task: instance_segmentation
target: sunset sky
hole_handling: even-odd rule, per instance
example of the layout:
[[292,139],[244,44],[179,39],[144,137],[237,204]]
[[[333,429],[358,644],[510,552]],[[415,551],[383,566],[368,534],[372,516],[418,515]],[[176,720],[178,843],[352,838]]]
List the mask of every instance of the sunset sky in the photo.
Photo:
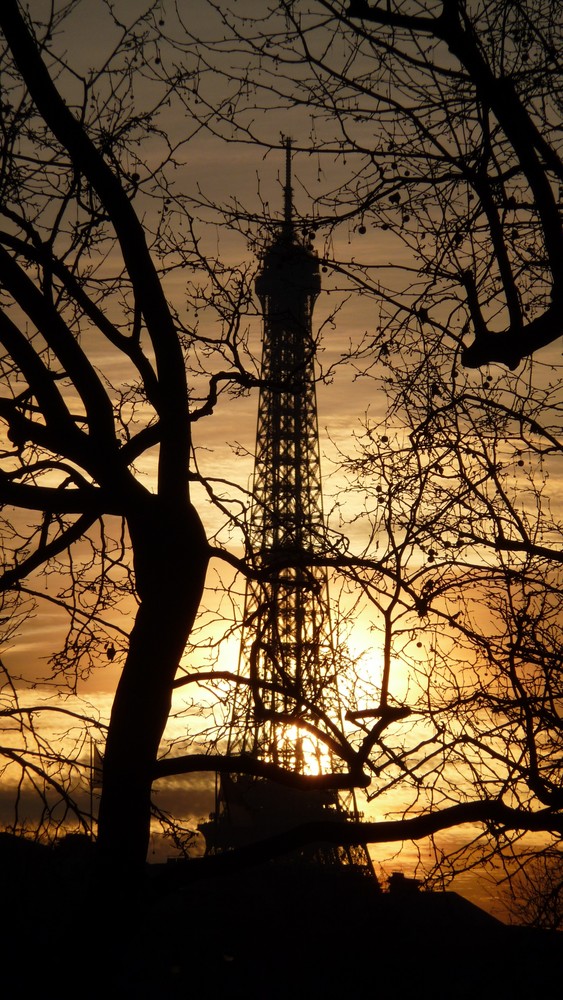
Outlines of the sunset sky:
[[[264,244],[268,224],[282,216],[284,159],[280,137],[290,135],[298,148],[293,159],[294,203],[298,217],[317,218],[320,209],[316,199],[336,188],[347,175],[347,165],[336,157],[319,159],[298,149],[309,144],[315,124],[305,109],[260,108],[255,114],[264,145],[225,141],[197,122],[206,115],[198,99],[189,107],[173,98],[161,116],[169,140],[180,145],[177,166],[171,173],[174,194],[191,200],[194,230],[202,252],[229,268],[247,269],[250,281],[259,264],[256,248]],[[385,420],[388,405],[382,390],[369,375],[384,373],[369,360],[339,364],[353,346],[379,326],[379,305],[374,297],[360,294],[345,277],[330,268],[322,274],[322,290],[314,311],[314,330],[323,330],[318,353],[319,374],[318,411],[326,513],[332,517],[331,528],[348,534],[352,551],[361,552],[367,543],[366,520],[361,517],[362,495],[348,492],[339,461],[355,452],[365,419],[377,424]],[[194,424],[194,444],[198,470],[216,484],[217,492],[245,503],[251,485],[258,399],[256,390],[237,398],[221,395],[213,414]],[[39,600],[35,616],[24,622],[2,655],[9,667],[39,684],[23,696],[27,704],[41,704],[48,695],[49,658],[63,639],[65,616],[53,602]],[[53,44],[78,71],[103,64],[117,37],[102,0],[82,0]],[[356,220],[331,232],[330,255],[334,261],[356,259],[384,268],[408,268],[415,260],[399,236],[371,225],[361,233]],[[160,781],[156,802],[196,823],[212,808],[211,778],[198,775]],[[196,314],[187,287],[202,280],[199,270],[175,267],[163,281],[168,297],[186,327],[198,323],[203,337],[215,337],[220,324],[215,310],[202,304]],[[215,640],[224,624],[213,621],[233,614],[231,600],[220,591],[233,585],[233,571],[215,559],[210,566],[201,637],[196,625],[196,640]],[[79,682],[77,694],[65,697],[69,709],[83,699],[106,721],[123,657],[119,654]],[[376,610],[369,612],[364,600],[349,637],[353,655],[365,654],[360,670],[381,672],[381,633]],[[223,513],[210,502],[203,487],[195,485],[193,497],[209,535],[241,556],[244,546],[241,533],[229,526]],[[371,852],[378,863],[413,874],[419,859],[432,864],[436,847],[427,845],[380,845]],[[187,25],[202,39],[217,39],[222,31],[219,14],[206,0],[178,3]],[[217,59],[222,73],[205,72],[202,77],[202,100],[223,102],[230,61],[239,73],[241,56],[226,47]],[[155,139],[134,167],[142,174],[136,208],[150,228],[155,222],[155,207],[149,196],[148,174],[160,155]],[[116,385],[128,379],[124,365],[107,346],[93,343],[91,354],[98,368]],[[261,319],[257,299],[242,320],[248,330],[249,361],[257,372],[260,352]],[[167,735],[176,738],[202,724],[188,692],[178,696],[178,706],[185,705],[185,715],[171,722]],[[458,878],[453,887],[494,910],[497,906],[488,887],[469,873]],[[150,6],[140,0],[118,0],[115,6],[126,23],[132,21]],[[235,633],[226,644],[218,665],[231,670],[237,666],[239,635]],[[113,619],[125,642],[134,604],[124,601]],[[149,484],[155,480],[155,455],[147,454],[136,464],[140,479]],[[148,74],[139,79],[135,99],[142,111],[153,99]],[[54,598],[58,581],[36,573],[29,586]],[[240,233],[224,225],[223,210],[231,212],[236,205],[247,218]],[[198,356],[199,374],[190,376],[195,398],[205,393],[208,372]],[[540,354],[546,372],[560,361],[560,347],[551,346]],[[190,653],[190,667],[205,667],[211,658],[204,641],[200,650]],[[174,22],[173,5],[162,2],[163,30],[182,31]],[[405,793],[398,787],[385,798],[385,809],[401,810]],[[327,229],[320,226],[313,243],[321,259],[328,253]],[[453,849],[467,840],[467,829],[442,835],[442,842]],[[180,202],[170,224],[187,233],[186,204]],[[466,373],[468,388],[481,390],[483,371]],[[39,17],[50,7],[48,0],[30,0],[29,9]],[[154,49],[155,69],[179,56]],[[391,437],[405,433],[396,416],[384,427]],[[245,589],[239,576],[233,586],[239,615]],[[198,66],[197,42],[187,45],[185,59]],[[381,805],[360,805],[369,817],[381,818]],[[397,663],[397,689],[407,687],[406,671]],[[67,97],[71,104],[74,82],[64,75]],[[397,271],[393,280],[409,283],[408,272]],[[487,371],[500,380],[504,370],[492,365]],[[343,600],[347,611],[357,595],[348,593]],[[245,7],[232,0],[221,8]],[[85,740],[82,759],[90,752]],[[60,721],[53,715],[53,732]],[[257,5],[245,0],[252,12]],[[560,479],[555,469],[552,484]]]
[[[173,175],[175,189],[182,194],[214,202],[219,211],[202,211],[204,221],[194,223],[203,247],[227,265],[248,267],[255,272],[260,264],[246,239],[221,225],[220,206],[240,202],[248,213],[259,215],[266,200],[273,220],[282,216],[284,156],[282,150],[266,152],[253,145],[226,144],[204,130],[198,130],[182,150],[180,167]],[[360,368],[339,365],[326,383],[318,384],[319,426],[327,511],[338,485],[331,486],[339,449],[349,450],[351,437],[368,412],[374,420],[383,417],[386,402],[369,379],[362,378]],[[201,472],[222,477],[248,489],[251,482],[258,396],[254,391],[241,399],[221,398],[212,417],[194,424],[194,440]],[[318,354],[319,369],[327,373],[377,320],[377,304],[356,294],[335,291],[343,282],[331,273],[322,275],[323,289],[314,309],[314,329],[323,331]],[[116,34],[110,31],[104,2],[80,3],[61,36],[59,46],[76,68],[96,66],[106,58]],[[335,256],[362,255],[369,261],[387,263],[405,252],[391,234],[371,231],[362,236],[350,229],[339,235],[343,245],[335,248]],[[311,210],[310,190],[316,193],[318,167],[305,153],[294,155],[294,199],[297,215],[306,217]],[[291,134],[298,146],[303,125],[301,112],[280,114],[275,110],[270,117],[264,116],[265,132],[275,144],[283,134]],[[54,609],[36,618],[32,634],[19,641],[14,651],[18,657],[44,651]],[[172,304],[189,320],[194,310],[185,310],[185,284],[193,275],[176,270],[164,281]],[[122,361],[103,344],[94,343],[91,354],[97,366],[112,379],[125,377]],[[190,15],[203,35],[207,24],[215,27],[217,19],[205,0],[198,0],[190,5]],[[166,112],[167,134],[177,142],[186,127],[185,110],[174,106]],[[221,524],[221,516],[196,487],[194,495],[209,532]],[[255,314],[248,316],[251,348],[258,366],[261,330],[258,301],[254,302]],[[212,309],[199,309],[200,330],[208,337],[217,329],[217,317]],[[149,6],[139,0],[126,0],[117,6],[129,19],[137,16]],[[338,174],[338,164],[323,164],[323,187],[335,185]],[[149,455],[137,464],[141,474],[149,479],[155,474]],[[42,0],[32,0],[29,10],[44,13],[47,6]],[[262,241],[267,232],[257,221],[251,230]],[[321,230],[314,246],[323,255],[323,236]],[[196,392],[205,388],[206,377],[196,384]],[[337,306],[339,310],[333,322],[326,322]]]

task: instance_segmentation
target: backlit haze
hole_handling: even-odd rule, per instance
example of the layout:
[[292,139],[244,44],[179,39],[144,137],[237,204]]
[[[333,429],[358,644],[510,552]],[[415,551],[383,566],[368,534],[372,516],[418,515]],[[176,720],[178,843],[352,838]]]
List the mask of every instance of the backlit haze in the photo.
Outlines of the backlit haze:
[[[191,136],[178,154],[179,166],[172,175],[175,191],[194,199],[194,228],[203,252],[229,267],[259,268],[256,250],[268,230],[259,220],[265,213],[272,221],[282,217],[284,152],[266,149],[266,143],[281,145],[281,136],[291,135],[295,143],[293,191],[297,217],[316,218],[315,197],[338,186],[345,164],[325,157],[322,162],[298,150],[310,141],[311,121],[305,109],[260,111],[265,147],[239,142],[228,143],[192,121],[184,106],[172,100],[164,115],[167,133],[176,142]],[[349,493],[340,466],[341,457],[355,452],[354,435],[359,435],[366,419],[378,425],[385,419],[387,399],[366,372],[373,362],[342,363],[352,346],[378,326],[378,301],[355,291],[346,280],[331,270],[322,274],[322,290],[315,307],[313,327],[321,333],[318,354],[318,411],[325,509],[331,529],[347,533],[352,551],[362,552],[367,544],[365,520],[361,516],[362,495]],[[221,395],[213,413],[194,424],[194,445],[197,468],[220,497],[235,497],[243,509],[251,488],[258,394],[252,391],[237,398]],[[215,663],[215,645],[234,616],[240,615],[245,585],[220,560],[212,560],[208,575],[209,590],[195,637],[201,648],[189,652],[189,668],[202,668]],[[30,679],[49,676],[48,658],[63,640],[65,615],[54,603],[40,600],[33,618],[29,618],[1,655],[14,669]],[[100,65],[116,37],[102,0],[85,0],[70,20],[60,44],[76,68]],[[410,263],[408,251],[395,235],[369,226],[363,234],[354,223],[332,233],[330,252],[333,260],[355,258],[387,267]],[[156,795],[157,806],[172,809],[194,825],[213,808],[213,777],[196,775],[160,781]],[[419,862],[433,864],[442,844],[452,848],[468,840],[468,827],[439,836],[434,844],[380,845],[372,849],[373,859],[388,871],[399,870],[414,876]],[[359,670],[375,681],[381,672],[382,655],[377,616],[362,603],[362,614],[356,612],[347,637],[352,656],[361,658]],[[186,284],[199,276],[173,269],[163,282],[169,299],[186,325],[197,325],[203,335],[212,338],[219,322],[214,308],[186,305]],[[93,716],[107,720],[120,667],[119,637],[116,632],[117,656],[79,682],[77,694],[91,703]],[[210,538],[242,556],[243,536],[227,526],[223,512],[211,502],[204,488],[196,484],[192,495]],[[206,724],[190,698],[198,699],[197,691],[179,692],[174,705],[182,714],[171,721],[167,737],[180,738]],[[203,0],[178,5],[201,37],[215,38],[220,29],[218,14]],[[491,886],[466,874],[455,879],[452,887],[492,910],[501,905],[490,895]],[[381,819],[404,806],[400,786],[381,802],[358,804],[367,818]],[[257,300],[245,318],[256,373],[259,365],[261,322]],[[91,354],[98,369],[117,385],[125,374],[113,367],[114,357],[94,343]],[[216,661],[220,669],[236,669],[240,634],[234,629]],[[236,203],[250,217],[240,233],[221,224],[221,207],[231,210]],[[123,0],[115,5],[125,22],[139,15],[149,5],[138,0]],[[36,576],[29,584],[39,593],[55,596],[57,581]],[[136,465],[148,484],[155,476],[155,458],[147,455]],[[127,635],[131,622],[124,603],[113,622]],[[397,692],[409,683],[402,664],[394,663]],[[39,683],[28,698],[39,705],[48,693],[48,685]],[[204,394],[207,376],[192,379],[194,398]],[[322,258],[325,236],[320,225],[313,244]],[[550,348],[541,353],[543,361],[559,361],[560,349]],[[344,610],[352,608],[358,596],[350,591],[342,596]],[[42,14],[48,5],[42,0],[30,0],[29,9]],[[153,210],[140,195],[136,203],[140,216]],[[205,84],[206,99],[213,95],[213,77],[207,72]],[[139,87],[139,103],[150,99],[146,82]],[[217,100],[222,97],[223,79],[216,77]],[[482,385],[481,372],[470,375],[476,388]],[[163,2],[163,18],[174,17]],[[396,430],[392,420],[386,429],[391,436]],[[72,707],[74,696],[69,694],[65,706]]]

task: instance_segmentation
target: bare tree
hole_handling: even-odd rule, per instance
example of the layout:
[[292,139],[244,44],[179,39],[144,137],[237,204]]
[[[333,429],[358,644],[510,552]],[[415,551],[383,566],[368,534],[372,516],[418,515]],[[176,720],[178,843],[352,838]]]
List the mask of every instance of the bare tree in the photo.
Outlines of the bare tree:
[[[51,81],[53,71],[64,79],[66,65],[48,49],[66,9],[43,24],[27,25],[15,1],[3,5],[0,21],[3,37],[3,139],[1,267],[4,305],[0,321],[8,393],[2,398],[2,419],[7,431],[1,489],[4,507],[35,512],[30,531],[27,519],[17,519],[2,586],[16,587],[35,570],[61,560],[70,580],[68,596],[75,634],[85,616],[96,623],[122,586],[131,594],[131,574],[134,568],[137,605],[105,748],[104,787],[100,810],[100,847],[111,853],[127,850],[134,861],[146,855],[153,767],[170,706],[171,684],[200,601],[208,556],[202,525],[189,500],[190,431],[186,378],[180,339],[139,219],[132,204],[140,176],[127,168],[128,151],[151,117],[131,118],[128,109],[132,71],[121,70],[117,78],[111,61],[102,71],[74,81],[78,97],[72,110]],[[90,356],[102,343],[122,357],[132,375],[116,391],[97,369]],[[158,447],[158,484],[153,494],[134,473],[133,465],[147,449]],[[78,546],[97,551],[96,565],[73,554]],[[127,35],[142,49],[142,31],[154,14]],[[122,560],[127,545],[134,551],[132,564]],[[110,523],[119,524],[113,537]]]
[[560,851],[548,849],[538,855],[534,855],[527,865],[526,858],[520,858],[517,874],[511,877],[507,890],[507,904],[514,922],[548,930],[561,930],[563,922],[563,876]]
[[[349,718],[364,725],[363,759],[378,779],[376,795],[383,809],[385,787],[412,787],[411,808],[437,808],[465,796],[497,801],[506,796],[529,812],[560,811],[561,691],[560,637],[561,521],[550,478],[559,475],[561,404],[553,345],[561,333],[561,248],[560,188],[561,24],[552,2],[469,4],[462,1],[304,4],[283,1],[254,16],[227,4],[215,5],[218,27],[212,43],[186,26],[185,51],[196,45],[202,57],[198,93],[207,113],[211,106],[207,81],[221,76],[224,100],[206,119],[206,127],[227,141],[259,143],[266,150],[274,144],[264,108],[291,113],[310,134],[297,143],[317,165],[318,179],[309,184],[313,222],[329,287],[354,289],[376,301],[377,320],[344,359],[388,396],[388,411],[383,424],[369,423],[355,457],[344,456],[350,487],[362,497],[367,548],[348,571],[365,594],[384,637],[381,682],[370,715],[366,681],[358,681]],[[231,220],[244,228],[253,218],[232,205]],[[408,698],[403,689],[401,662],[410,664]],[[492,850],[502,855],[502,839],[490,827]],[[496,362],[509,372],[486,368]]]
[[[511,368],[560,336],[563,244],[559,202],[563,173],[559,124],[561,113],[561,23],[554,0],[476,4],[458,0],[399,0],[387,3],[281,0],[264,13],[238,15],[236,6],[218,4],[215,45],[190,33],[201,54],[200,97],[208,111],[207,81],[221,73],[225,98],[205,125],[227,140],[272,145],[268,119],[261,109],[291,110],[310,134],[298,143],[318,164],[318,184],[310,188],[324,234],[327,263],[382,304],[380,328],[370,339],[370,350],[394,354],[405,342],[431,339],[444,344],[470,369],[498,362]],[[348,257],[340,243],[334,253],[333,242],[344,227],[354,244]],[[381,242],[374,255],[374,236]]]
[[[560,774],[562,728],[559,707],[561,695],[561,520],[549,504],[554,498],[550,478],[560,466],[561,449],[554,431],[558,421],[558,391],[544,390],[533,397],[543,422],[523,414],[517,403],[517,385],[509,403],[505,376],[498,386],[486,386],[486,399],[465,386],[447,390],[441,382],[441,400],[405,375],[412,392],[406,419],[387,419],[384,426],[368,425],[355,457],[347,460],[351,488],[361,493],[370,554],[391,571],[387,582],[366,576],[364,586],[385,639],[384,680],[395,700],[399,692],[412,714],[378,740],[382,774],[412,786],[412,805],[429,795],[433,808],[464,796],[511,801],[532,812],[545,808],[557,815],[561,809]],[[455,860],[455,868],[492,856],[477,835],[463,861],[461,852]],[[491,851],[514,862],[509,841],[489,830]],[[419,740],[410,744],[404,727],[418,717]],[[397,369],[390,392],[393,398],[402,374]],[[393,768],[407,763],[408,775]]]

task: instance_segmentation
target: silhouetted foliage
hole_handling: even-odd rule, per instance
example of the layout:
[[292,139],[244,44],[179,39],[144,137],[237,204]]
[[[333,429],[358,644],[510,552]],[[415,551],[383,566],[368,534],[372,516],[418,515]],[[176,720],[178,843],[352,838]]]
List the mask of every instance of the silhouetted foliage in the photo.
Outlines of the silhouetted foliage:
[[[400,786],[407,816],[426,805],[432,811],[461,798],[513,802],[537,818],[552,813],[560,837],[561,781],[561,517],[554,486],[560,473],[560,369],[562,228],[560,214],[561,21],[551,0],[473,4],[461,1],[303,4],[283,0],[258,13],[216,4],[216,35],[192,33],[188,43],[203,50],[198,93],[208,110],[209,81],[221,76],[224,102],[205,123],[223,140],[271,147],[277,141],[260,109],[272,105],[307,123],[296,145],[317,165],[317,178],[307,177],[314,228],[329,290],[356,291],[372,302],[376,318],[343,359],[386,398],[385,418],[369,417],[352,453],[341,454],[349,489],[357,495],[354,532],[370,540],[349,571],[366,596],[383,655],[380,683],[370,713],[370,684],[358,669],[347,718],[365,727],[360,757],[374,776],[373,796],[382,808]],[[511,866],[518,842],[492,823],[487,847],[479,835],[435,868],[437,873],[496,860]],[[232,223],[247,229],[251,215],[231,205]]]
[[517,874],[512,876],[507,891],[507,905],[514,922],[542,929],[559,931],[563,930],[563,864],[560,850],[556,849],[548,850],[533,856],[528,860],[524,857],[520,858]]
[[[563,171],[559,123],[561,115],[561,21],[556,0],[469,2],[462,0],[395,0],[386,3],[280,0],[262,11],[239,10],[236,5],[210,3],[217,13],[216,34],[198,37],[197,28],[186,26],[201,54],[199,85],[207,126],[225,139],[271,146],[273,134],[261,108],[291,109],[302,127],[298,145],[318,163],[318,180],[309,184],[328,265],[381,305],[380,329],[369,333],[371,354],[393,355],[405,341],[433,338],[470,369],[497,362],[514,369],[526,357],[562,336],[563,242],[559,212]],[[219,74],[223,84],[223,100],[210,116],[210,83]],[[332,247],[343,228],[348,230],[354,250]]]

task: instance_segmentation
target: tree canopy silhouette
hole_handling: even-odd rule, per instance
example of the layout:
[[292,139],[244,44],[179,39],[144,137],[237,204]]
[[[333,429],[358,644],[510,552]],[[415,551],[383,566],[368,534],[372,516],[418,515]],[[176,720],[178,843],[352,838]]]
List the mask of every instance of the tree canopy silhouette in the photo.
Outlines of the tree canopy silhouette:
[[[318,160],[322,194],[313,198],[324,235],[345,226],[353,236],[353,257],[340,253],[333,262],[362,290],[385,304],[377,344],[390,351],[409,334],[440,336],[466,367],[477,368],[496,361],[511,368],[561,336],[563,240],[559,215],[563,169],[558,123],[561,115],[561,22],[555,0],[525,0],[517,5],[504,0],[479,5],[461,0],[393,0],[387,3],[282,0],[253,15],[229,5],[214,4],[221,23],[212,44],[191,29],[192,39],[202,50],[201,92],[205,108],[209,70],[221,74],[224,86],[223,102],[205,122],[224,138],[269,146],[268,120],[259,109],[291,110],[304,125],[298,146]],[[377,235],[388,254],[386,265],[377,267],[372,245]],[[359,236],[372,235],[369,251],[363,252]],[[325,165],[339,159],[338,175]]]

